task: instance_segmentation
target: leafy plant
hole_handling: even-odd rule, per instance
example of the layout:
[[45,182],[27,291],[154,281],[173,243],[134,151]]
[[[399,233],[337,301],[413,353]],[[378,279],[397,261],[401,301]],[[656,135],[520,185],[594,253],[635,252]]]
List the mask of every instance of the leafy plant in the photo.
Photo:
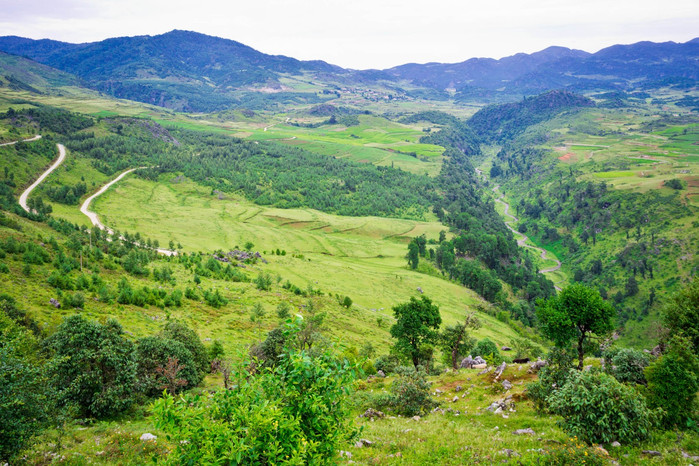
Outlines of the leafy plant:
[[618,441],[624,443],[643,441],[649,436],[654,423],[654,413],[648,409],[642,397],[632,388],[622,384],[608,374],[595,371],[577,371],[571,370],[567,381],[562,388],[549,395],[548,404],[553,412],[562,416],[561,426],[568,433],[575,436],[588,443],[594,443]]
[[618,351],[611,360],[611,367],[608,368],[609,373],[615,377],[619,381],[623,383],[640,384],[645,384],[646,380],[644,374],[644,370],[649,364],[649,359],[647,355],[641,351],[629,348],[625,348]]
[[403,367],[395,369],[399,376],[392,383],[390,390],[390,397],[388,400],[388,404],[392,410],[401,415],[412,416],[423,414],[429,412],[436,404],[432,399],[430,393],[430,385],[426,378],[424,370],[411,367]]

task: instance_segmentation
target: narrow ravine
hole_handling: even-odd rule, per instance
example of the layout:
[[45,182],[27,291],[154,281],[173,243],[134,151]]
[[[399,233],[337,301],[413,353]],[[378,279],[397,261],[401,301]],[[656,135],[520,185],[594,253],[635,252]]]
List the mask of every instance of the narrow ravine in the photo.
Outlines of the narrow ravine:
[[[518,238],[517,241],[518,246],[528,248],[538,252],[542,260],[552,260],[556,262],[556,266],[539,270],[539,273],[545,274],[557,271],[561,268],[561,261],[554,257],[551,258],[547,257],[547,252],[545,249],[527,243],[531,240],[527,236],[513,228],[511,224],[518,222],[519,219],[513,215],[509,213],[510,206],[511,205],[504,200],[504,194],[499,191],[500,185],[495,185],[493,188],[493,192],[496,196],[495,201],[501,203],[504,207],[504,216],[510,218],[510,220],[505,220],[504,222],[508,229]],[[487,181],[487,179],[480,169],[476,169],[476,171],[483,179],[483,181]],[[561,288],[554,284],[554,286],[557,291],[561,291]]]

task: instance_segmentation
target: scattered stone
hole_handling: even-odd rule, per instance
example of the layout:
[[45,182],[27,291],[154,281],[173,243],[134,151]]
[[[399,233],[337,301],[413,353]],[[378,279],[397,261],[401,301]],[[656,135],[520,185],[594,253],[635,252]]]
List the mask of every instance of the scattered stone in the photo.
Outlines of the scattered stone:
[[504,380],[502,383],[502,385],[505,390],[509,390],[512,389],[513,386],[512,383],[507,380]]
[[59,309],[61,306],[60,302],[54,298],[51,298],[49,301],[49,303],[55,307],[57,309]]
[[650,354],[657,357],[658,355],[659,357],[662,353],[662,349],[659,344],[650,351]]
[[516,435],[535,435],[535,433],[532,428],[528,428],[524,429],[519,429],[514,431],[513,433]]
[[611,443],[611,447],[617,448],[622,446],[621,445],[618,441],[617,441],[615,441]]
[[489,367],[488,368],[486,364],[481,364],[483,365],[474,366],[474,369],[484,369],[477,374],[479,375],[483,375],[489,372],[493,369]]
[[543,360],[540,359],[530,365],[528,372],[530,373],[534,373],[538,372],[541,368],[546,366],[547,362]]
[[453,400],[452,398],[452,403],[456,402],[460,399],[459,398],[458,396],[454,396]]
[[436,389],[435,392],[435,394],[440,394],[443,392],[439,389]]
[[473,360],[471,356],[468,356],[462,360],[460,364],[460,368],[464,368],[469,369],[471,368],[473,364]]
[[505,362],[502,362],[495,370],[494,374],[495,376],[495,380],[497,381],[504,371],[506,369],[507,365]]
[[377,371],[377,376],[384,378],[386,377],[386,375],[382,370],[378,370],[380,371]]
[[505,346],[501,347],[501,350],[504,351],[511,351],[512,349],[512,348]]
[[150,433],[145,433],[140,436],[140,440],[143,441],[156,441],[158,437]]
[[687,459],[689,459],[692,461],[699,461],[699,456],[695,456],[687,454],[686,452],[682,451],[682,456]]
[[424,293],[421,287],[417,287],[417,291],[422,294]]
[[595,448],[604,455],[607,456],[609,456],[609,452],[601,445],[599,445]]
[[459,392],[463,390],[463,387],[461,385],[457,385],[455,388],[455,392]]
[[497,407],[497,408],[494,412],[495,415],[500,414],[502,413],[502,409],[501,407]]
[[509,458],[514,457],[518,457],[522,456],[513,450],[509,449],[504,449],[499,452],[504,455],[505,455]]
[[367,447],[372,445],[374,443],[366,439],[360,439],[355,443],[355,447],[360,448],[367,446]]
[[340,451],[339,453],[340,457],[346,457],[347,459],[351,459],[352,457],[352,453],[347,451]]
[[486,410],[498,414],[504,411],[508,411],[515,412],[515,405],[512,401],[512,396],[508,395],[503,399],[498,401],[494,401],[491,405],[486,408]]
[[649,456],[658,457],[663,455],[660,452],[652,450],[642,450],[642,454]]
[[385,417],[385,415],[383,412],[376,410],[372,408],[368,408],[364,413],[359,416],[360,417],[368,418],[371,419],[378,418],[380,419]]
[[421,417],[418,415],[414,416],[411,419],[415,421],[420,421]]

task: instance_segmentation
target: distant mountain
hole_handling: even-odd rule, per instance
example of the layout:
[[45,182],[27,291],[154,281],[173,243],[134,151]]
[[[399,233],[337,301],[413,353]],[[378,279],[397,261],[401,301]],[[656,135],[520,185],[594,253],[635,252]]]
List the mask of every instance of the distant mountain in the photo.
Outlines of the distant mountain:
[[[233,106],[257,107],[281,103],[304,104],[321,104],[333,97],[340,86],[385,86],[399,94],[428,99],[448,99],[452,90],[456,100],[508,101],[554,89],[565,89],[576,92],[645,89],[677,82],[684,88],[696,87],[699,76],[699,39],[680,44],[672,42],[660,43],[644,42],[628,45],[613,45],[594,54],[562,47],[552,47],[530,54],[522,53],[500,59],[475,58],[459,63],[407,64],[385,70],[349,70],[320,61],[302,61],[284,56],[265,54],[238,42],[188,31],[175,30],[162,35],[113,38],[94,43],[74,44],[45,39],[35,40],[11,36],[0,37],[0,51],[22,56],[75,75],[88,86],[112,95],[184,111],[213,111]],[[318,92],[297,92],[283,84],[290,75],[314,84]],[[405,81],[410,83],[410,91],[403,90]]]
[[228,106],[236,102],[228,92],[248,86],[266,84],[273,88],[280,88],[278,80],[280,74],[323,73],[339,73],[343,69],[320,61],[300,61],[293,58],[264,54],[238,42],[187,31],[175,30],[162,35],[113,38],[94,43],[72,44],[48,40],[31,40],[12,36],[0,38],[0,50],[28,58],[78,76],[92,87],[118,97],[132,99],[186,111],[211,110]]
[[536,94],[550,89],[565,88],[576,91],[626,89],[641,85],[643,81],[655,81],[671,78],[687,78],[695,81],[699,80],[699,38],[685,43],[666,42],[662,43],[644,42],[628,45],[615,45],[601,50],[594,54],[555,46],[532,54],[518,54],[498,60],[483,58],[474,58],[461,63],[451,64],[428,63],[423,65],[413,64],[399,66],[385,71],[396,78],[410,81],[414,84],[438,89],[455,88],[458,97],[468,98],[477,95],[492,95],[494,91],[513,94]]

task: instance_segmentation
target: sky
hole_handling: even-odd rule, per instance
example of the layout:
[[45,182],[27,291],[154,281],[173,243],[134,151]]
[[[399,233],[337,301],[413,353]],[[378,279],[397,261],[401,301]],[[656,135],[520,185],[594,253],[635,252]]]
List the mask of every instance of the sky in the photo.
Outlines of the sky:
[[386,68],[406,63],[459,62],[474,57],[500,58],[520,52],[531,53],[555,44],[592,52],[617,43],[627,44],[643,40],[684,42],[699,35],[699,0],[423,0],[186,0],[0,0],[0,35],[15,35],[37,39],[46,38],[70,42],[90,42],[118,36],[155,35],[179,28],[236,40],[265,53],[285,55],[304,60],[319,59],[344,67],[357,69]]

